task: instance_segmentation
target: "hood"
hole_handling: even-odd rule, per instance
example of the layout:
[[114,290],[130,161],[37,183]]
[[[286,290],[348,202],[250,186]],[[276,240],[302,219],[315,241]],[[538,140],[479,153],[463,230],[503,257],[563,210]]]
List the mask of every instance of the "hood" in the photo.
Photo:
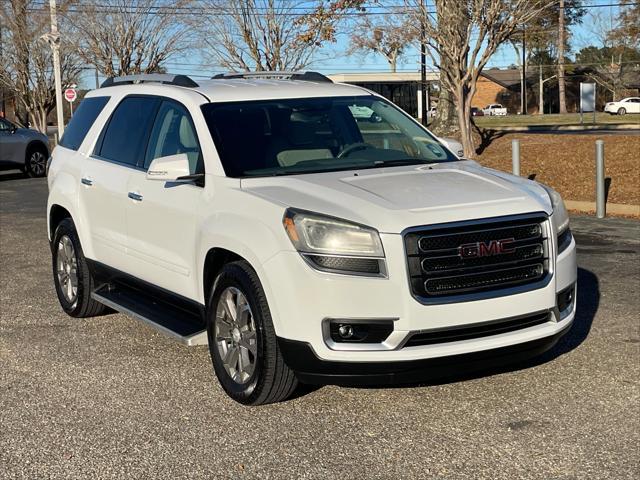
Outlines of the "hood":
[[364,224],[386,233],[399,233],[408,227],[540,211],[551,213],[552,208],[546,191],[536,183],[523,178],[485,168],[470,160],[441,164],[332,172],[326,173],[245,179],[241,180],[241,189],[286,207],[293,207],[334,216]]

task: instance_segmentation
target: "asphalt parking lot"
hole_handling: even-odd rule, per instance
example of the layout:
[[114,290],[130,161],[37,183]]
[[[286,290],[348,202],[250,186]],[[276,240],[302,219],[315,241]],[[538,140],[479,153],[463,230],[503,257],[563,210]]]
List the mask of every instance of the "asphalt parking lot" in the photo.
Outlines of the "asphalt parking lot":
[[118,313],[81,321],[66,316],[58,306],[50,273],[50,256],[46,236],[46,182],[0,173],[0,478],[378,478],[515,479],[637,478],[640,473],[640,221],[573,217],[572,225],[579,247],[578,315],[572,330],[552,351],[523,365],[427,385],[386,389],[325,387],[301,390],[293,400],[260,408],[244,408],[227,398],[215,380],[206,347],[183,347],[139,322]]

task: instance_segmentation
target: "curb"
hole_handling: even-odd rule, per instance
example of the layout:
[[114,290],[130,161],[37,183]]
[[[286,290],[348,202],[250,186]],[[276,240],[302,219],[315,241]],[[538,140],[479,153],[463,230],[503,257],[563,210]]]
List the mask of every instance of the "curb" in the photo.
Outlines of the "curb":
[[613,124],[609,125],[577,125],[553,126],[537,125],[527,126],[481,127],[487,130],[527,133],[528,132],[548,132],[550,133],[566,131],[592,131],[596,132],[601,131],[627,131],[640,133],[640,124]]
[[[630,205],[624,204],[606,203],[606,214],[619,215],[640,216],[640,205]],[[583,213],[594,213],[596,210],[596,202],[566,200],[565,203],[567,209]]]

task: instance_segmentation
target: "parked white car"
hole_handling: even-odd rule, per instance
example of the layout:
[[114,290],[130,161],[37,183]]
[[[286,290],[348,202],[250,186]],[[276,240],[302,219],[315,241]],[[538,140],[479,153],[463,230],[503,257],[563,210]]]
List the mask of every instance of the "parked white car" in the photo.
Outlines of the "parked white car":
[[483,110],[484,115],[495,116],[503,116],[507,115],[507,109],[500,104],[496,103],[497,104],[491,104],[486,106]]
[[604,108],[604,112],[612,114],[624,115],[628,113],[640,113],[640,97],[629,97],[616,102],[608,102]]
[[73,317],[91,317],[110,307],[144,321],[187,345],[208,344],[215,372],[226,394],[242,404],[257,405],[287,399],[300,382],[327,384],[384,384],[414,382],[462,371],[521,360],[548,350],[568,331],[574,319],[577,272],[575,245],[563,201],[552,188],[457,157],[425,128],[386,99],[357,86],[336,84],[318,73],[257,73],[221,75],[198,83],[185,76],[163,74],[108,78],[102,87],[87,94],[53,152],[48,175],[48,233],[51,246],[53,280],[61,308]]

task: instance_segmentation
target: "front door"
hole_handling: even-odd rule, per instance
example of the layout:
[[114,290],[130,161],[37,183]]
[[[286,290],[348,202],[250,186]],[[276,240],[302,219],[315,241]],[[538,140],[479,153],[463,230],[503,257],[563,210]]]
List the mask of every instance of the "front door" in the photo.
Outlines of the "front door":
[[198,299],[198,287],[195,256],[196,248],[198,211],[204,203],[204,188],[194,183],[180,183],[146,179],[146,171],[153,159],[185,152],[189,159],[191,174],[204,172],[199,144],[191,118],[184,106],[172,100],[162,100],[151,131],[142,169],[134,171],[129,178],[127,189],[129,197],[126,212],[129,262],[134,276],[170,291],[192,299]]

